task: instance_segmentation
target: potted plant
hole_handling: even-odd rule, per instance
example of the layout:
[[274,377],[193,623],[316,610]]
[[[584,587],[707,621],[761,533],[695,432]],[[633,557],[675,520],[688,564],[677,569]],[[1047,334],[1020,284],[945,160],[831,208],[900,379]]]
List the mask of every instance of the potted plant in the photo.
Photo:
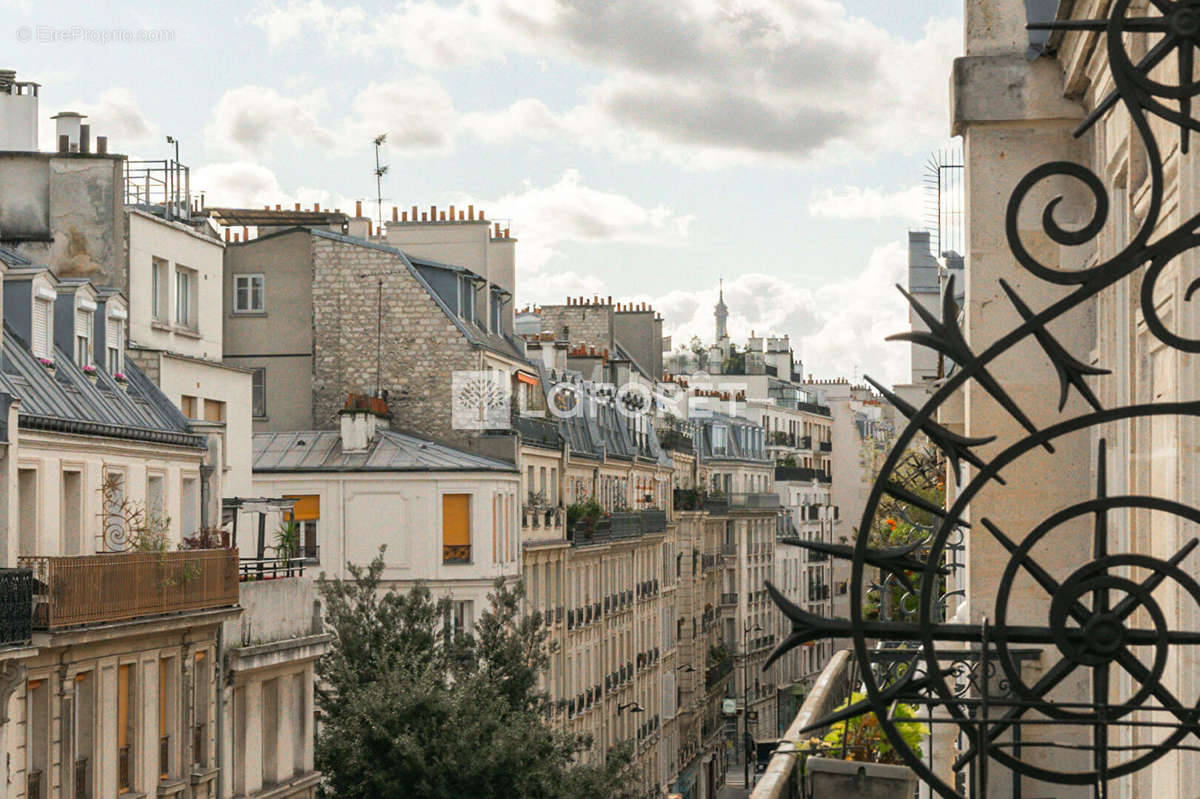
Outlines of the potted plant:
[[89,364],[84,364],[81,368],[83,372],[90,382],[94,384],[97,382],[98,376],[97,368],[93,365]]
[[121,388],[128,390],[128,378],[123,372],[116,372],[112,374],[115,381]]
[[[884,733],[874,713],[868,713],[835,724],[824,738],[798,742],[796,747],[801,754],[801,773],[808,782],[810,796],[837,796],[843,799],[912,799],[916,785],[916,777]],[[921,756],[920,740],[929,733],[927,727],[916,719],[914,706],[897,702],[891,715],[906,745],[917,757]],[[855,693],[837,709],[842,709],[865,698],[865,694]]]
[[589,499],[583,502],[573,504],[567,508],[567,518],[568,528],[572,533],[576,530],[583,532],[586,538],[590,538],[594,532],[598,521],[603,514],[603,509],[595,499]]
[[38,357],[37,360],[42,366],[52,373],[55,371],[55,363],[53,359],[44,357]]

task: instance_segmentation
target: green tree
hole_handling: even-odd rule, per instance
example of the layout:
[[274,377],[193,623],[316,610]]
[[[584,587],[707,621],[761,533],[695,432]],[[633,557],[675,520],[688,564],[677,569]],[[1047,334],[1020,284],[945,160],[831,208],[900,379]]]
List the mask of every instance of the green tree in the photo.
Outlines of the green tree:
[[351,581],[321,579],[319,586],[325,601],[327,627],[333,638],[331,650],[318,664],[322,684],[317,698],[325,719],[316,749],[317,764],[326,776],[326,795],[342,799],[402,796],[417,799],[456,799],[467,796],[494,799],[628,799],[634,795],[631,774],[632,749],[626,744],[612,748],[603,766],[579,764],[578,756],[593,745],[589,739],[552,730],[544,721],[550,699],[537,690],[538,676],[547,667],[546,630],[540,613],[520,614],[523,587],[498,584],[474,629],[450,635],[444,622],[451,608],[446,600],[434,601],[428,589],[420,585],[403,594],[382,589],[383,551],[366,568],[350,567]]

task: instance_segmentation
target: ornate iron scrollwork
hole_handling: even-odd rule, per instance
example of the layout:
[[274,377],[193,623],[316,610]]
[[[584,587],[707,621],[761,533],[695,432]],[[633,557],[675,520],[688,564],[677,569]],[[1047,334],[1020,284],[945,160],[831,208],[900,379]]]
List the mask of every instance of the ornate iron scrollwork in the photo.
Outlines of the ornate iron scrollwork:
[[[1027,532],[1007,529],[1003,519],[977,518],[969,535],[993,537],[1009,555],[994,597],[994,616],[977,625],[945,620],[944,573],[957,567],[968,505],[986,485],[1003,483],[1003,471],[1034,450],[1051,452],[1061,439],[1119,421],[1168,416],[1200,418],[1200,402],[1161,402],[1104,408],[1087,379],[1106,372],[1082,362],[1051,332],[1050,325],[1145,266],[1139,300],[1148,331],[1166,346],[1187,353],[1200,353],[1200,341],[1170,329],[1155,305],[1155,284],[1173,258],[1200,246],[1200,214],[1163,232],[1164,169],[1162,152],[1152,129],[1152,117],[1178,127],[1180,151],[1187,152],[1191,132],[1200,128],[1190,108],[1200,86],[1193,78],[1195,49],[1200,46],[1200,0],[1150,0],[1144,16],[1130,16],[1131,0],[1114,0],[1105,19],[1053,21],[1031,28],[1101,32],[1115,88],[1075,130],[1081,136],[1120,102],[1145,150],[1148,187],[1140,223],[1120,252],[1083,269],[1069,270],[1041,262],[1023,239],[1017,217],[1024,203],[1049,180],[1078,182],[1093,198],[1092,214],[1079,229],[1065,229],[1054,218],[1063,197],[1050,200],[1041,211],[1041,232],[1058,246],[1075,247],[1095,242],[1109,219],[1110,198],[1101,178],[1076,162],[1053,162],[1036,167],[1017,183],[1009,200],[1005,222],[1008,245],[1019,266],[1038,279],[1062,287],[1065,292],[1040,311],[1003,280],[999,282],[1020,323],[976,353],[960,327],[951,283],[938,317],[908,297],[928,329],[898,336],[946,355],[957,366],[922,407],[916,408],[877,383],[872,384],[908,418],[873,485],[854,546],[798,543],[852,561],[849,619],[827,619],[803,611],[768,583],[773,600],[792,622],[792,632],[773,652],[767,665],[800,644],[822,638],[851,637],[861,669],[866,699],[812,725],[812,730],[872,711],[894,747],[936,794],[950,799],[962,795],[908,749],[889,713],[894,701],[914,702],[958,727],[963,740],[954,769],[977,768],[977,795],[986,796],[989,762],[1048,783],[1094,786],[1096,796],[1106,796],[1109,781],[1144,768],[1200,732],[1200,703],[1182,701],[1162,680],[1175,649],[1200,646],[1200,633],[1172,627],[1174,616],[1155,599],[1155,589],[1173,583],[1180,600],[1200,603],[1200,583],[1180,566],[1198,544],[1194,539],[1170,556],[1109,552],[1108,519],[1116,511],[1150,511],[1200,525],[1200,510],[1159,496],[1109,496],[1104,440],[1100,444],[1092,498],[1057,510]],[[996,359],[1031,341],[1052,364],[1059,382],[1058,421],[1037,426],[994,375]],[[936,410],[968,383],[989,395],[1023,430],[1022,437],[984,458],[977,450],[995,438],[962,436],[936,422]],[[921,434],[941,451],[960,485],[949,508],[937,507],[896,480],[897,468]],[[880,549],[870,541],[879,506],[884,501],[903,503],[935,518],[919,545]],[[1063,580],[1038,563],[1037,545],[1066,524],[1092,524],[1092,553]],[[1048,613],[1045,619],[1011,618],[1010,604],[1018,577],[1047,592]],[[1083,728],[1069,740],[1020,744],[1020,728],[1036,723]],[[871,589],[881,593],[904,587],[898,612],[867,619],[862,602]],[[1086,769],[1025,755],[1047,746],[1087,752]],[[1034,681],[1022,672],[1019,645],[1041,647],[1046,666]],[[875,640],[910,642],[911,649],[881,666]],[[1089,701],[1059,688],[1076,673],[1091,673]],[[1176,61],[1181,79],[1173,85],[1151,77],[1151,70],[1170,57]],[[1125,746],[1109,741],[1116,726],[1156,733]],[[1154,37],[1136,63],[1128,49],[1135,34]],[[1087,404],[1082,414],[1062,417],[1072,390]],[[1116,674],[1131,686],[1130,696],[1113,699]],[[1198,280],[1186,288],[1185,302],[1200,288]],[[969,480],[962,477],[961,462],[974,468]]]

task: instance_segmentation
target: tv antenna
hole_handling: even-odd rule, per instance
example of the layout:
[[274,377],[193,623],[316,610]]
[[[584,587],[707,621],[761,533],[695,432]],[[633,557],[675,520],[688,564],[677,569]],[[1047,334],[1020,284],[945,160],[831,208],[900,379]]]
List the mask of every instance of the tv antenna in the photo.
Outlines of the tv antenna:
[[386,141],[387,133],[379,134],[374,140],[375,152],[375,173],[377,185],[377,220],[378,230],[382,230],[383,226],[382,217],[382,178],[388,171],[388,166],[380,164],[380,148]]

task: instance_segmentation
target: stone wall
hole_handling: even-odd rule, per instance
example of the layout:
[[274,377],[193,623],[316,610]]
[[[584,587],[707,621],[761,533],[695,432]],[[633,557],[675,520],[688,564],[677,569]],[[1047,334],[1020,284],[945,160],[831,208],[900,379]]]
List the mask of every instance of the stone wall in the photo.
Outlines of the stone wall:
[[[610,304],[590,304],[588,305],[562,305],[540,306],[539,311],[542,321],[542,329],[553,333],[556,338],[569,340],[572,347],[583,345],[594,347],[600,350],[612,350],[614,339],[614,307]],[[564,326],[569,328],[569,335],[563,335]]]
[[358,244],[313,236],[313,323],[314,329],[313,418],[316,428],[334,428],[348,392],[374,394],[377,384],[377,322],[382,307],[382,341],[380,349],[378,387],[388,393],[393,427],[452,442],[465,443],[466,434],[451,427],[451,381],[454,370],[480,369],[479,353],[395,253]]

